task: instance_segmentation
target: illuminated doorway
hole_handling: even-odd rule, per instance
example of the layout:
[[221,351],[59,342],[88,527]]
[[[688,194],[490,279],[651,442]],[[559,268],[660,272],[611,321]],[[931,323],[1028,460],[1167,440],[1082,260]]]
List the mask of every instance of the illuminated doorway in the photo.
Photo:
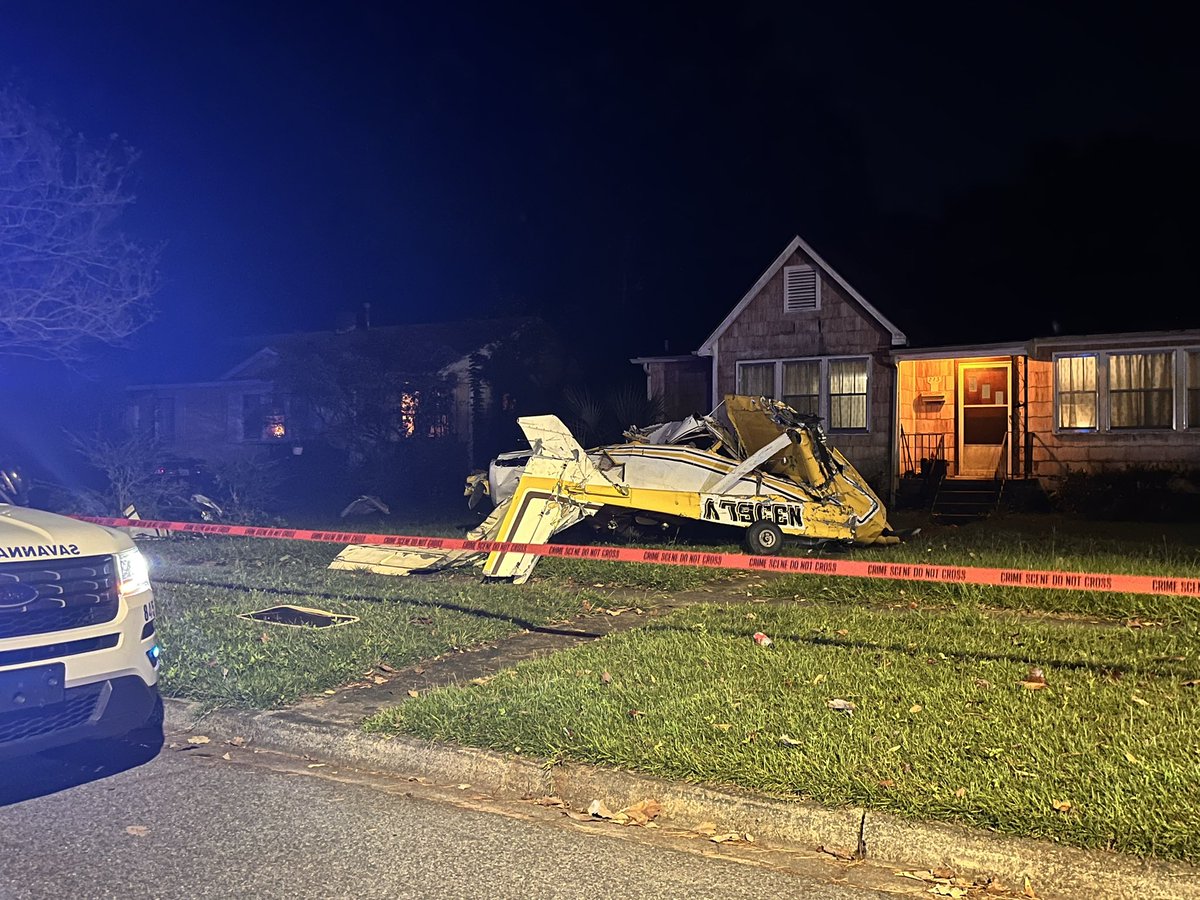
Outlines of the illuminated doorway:
[[958,475],[974,477],[992,477],[998,474],[1008,474],[1006,451],[1008,447],[1011,417],[1011,362],[961,363],[958,373]]

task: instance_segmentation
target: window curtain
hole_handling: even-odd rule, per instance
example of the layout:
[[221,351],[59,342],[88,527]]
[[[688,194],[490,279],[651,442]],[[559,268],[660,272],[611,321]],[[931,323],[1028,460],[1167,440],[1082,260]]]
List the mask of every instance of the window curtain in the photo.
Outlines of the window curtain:
[[829,362],[829,390],[830,400],[829,423],[831,429],[855,429],[862,430],[867,427],[867,359],[835,360]]
[[1097,423],[1096,356],[1076,356],[1072,357],[1060,357],[1055,360],[1055,375],[1058,398],[1058,427],[1064,429],[1096,429]]
[[760,364],[745,364],[738,367],[738,392],[743,395],[772,398],[775,394],[774,377],[775,363],[762,363]]
[[784,363],[783,376],[783,402],[798,412],[804,414],[819,415],[820,393],[820,362],[815,360],[810,361],[790,362]]
[[1110,426],[1115,429],[1124,428],[1173,428],[1173,400],[1172,353],[1160,353],[1116,354],[1109,357],[1109,394]]

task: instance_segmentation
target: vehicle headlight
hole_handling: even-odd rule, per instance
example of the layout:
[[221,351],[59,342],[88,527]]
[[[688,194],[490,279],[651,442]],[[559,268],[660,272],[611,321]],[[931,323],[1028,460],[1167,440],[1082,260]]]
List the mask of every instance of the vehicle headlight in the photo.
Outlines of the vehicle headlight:
[[140,551],[134,547],[120,552],[116,555],[120,593],[125,596],[141,593],[150,590],[148,563]]

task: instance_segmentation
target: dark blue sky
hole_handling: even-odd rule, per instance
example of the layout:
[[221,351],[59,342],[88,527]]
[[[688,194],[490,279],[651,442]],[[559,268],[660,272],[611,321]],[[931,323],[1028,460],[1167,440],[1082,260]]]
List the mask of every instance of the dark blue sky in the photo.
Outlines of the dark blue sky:
[[28,2],[0,2],[0,72],[71,127],[96,136],[118,133],[141,151],[137,203],[127,227],[146,243],[165,242],[160,320],[137,339],[137,358],[199,374],[202,350],[216,335],[332,327],[338,313],[371,301],[376,322],[391,323],[537,311],[570,328],[601,309],[611,356],[694,349],[794,234],[800,233],[899,323],[922,316],[900,263],[914,228],[944,219],[949,206],[981,185],[1018,177],[1033,150],[1051,141],[1082,146],[1116,133],[1147,140],[1195,142],[1197,69],[1188,29],[1158,12],[1069,11],[1055,4],[767,4],[705,17],[698,7],[549,4],[536,9],[519,4]]

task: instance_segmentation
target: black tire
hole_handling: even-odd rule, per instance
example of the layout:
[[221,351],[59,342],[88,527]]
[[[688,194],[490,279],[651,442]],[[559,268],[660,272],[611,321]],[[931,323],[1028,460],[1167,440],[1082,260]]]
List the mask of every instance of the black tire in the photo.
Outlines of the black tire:
[[752,554],[769,556],[778,554],[783,548],[784,536],[780,528],[773,523],[765,520],[758,520],[747,529],[745,536],[745,546]]

